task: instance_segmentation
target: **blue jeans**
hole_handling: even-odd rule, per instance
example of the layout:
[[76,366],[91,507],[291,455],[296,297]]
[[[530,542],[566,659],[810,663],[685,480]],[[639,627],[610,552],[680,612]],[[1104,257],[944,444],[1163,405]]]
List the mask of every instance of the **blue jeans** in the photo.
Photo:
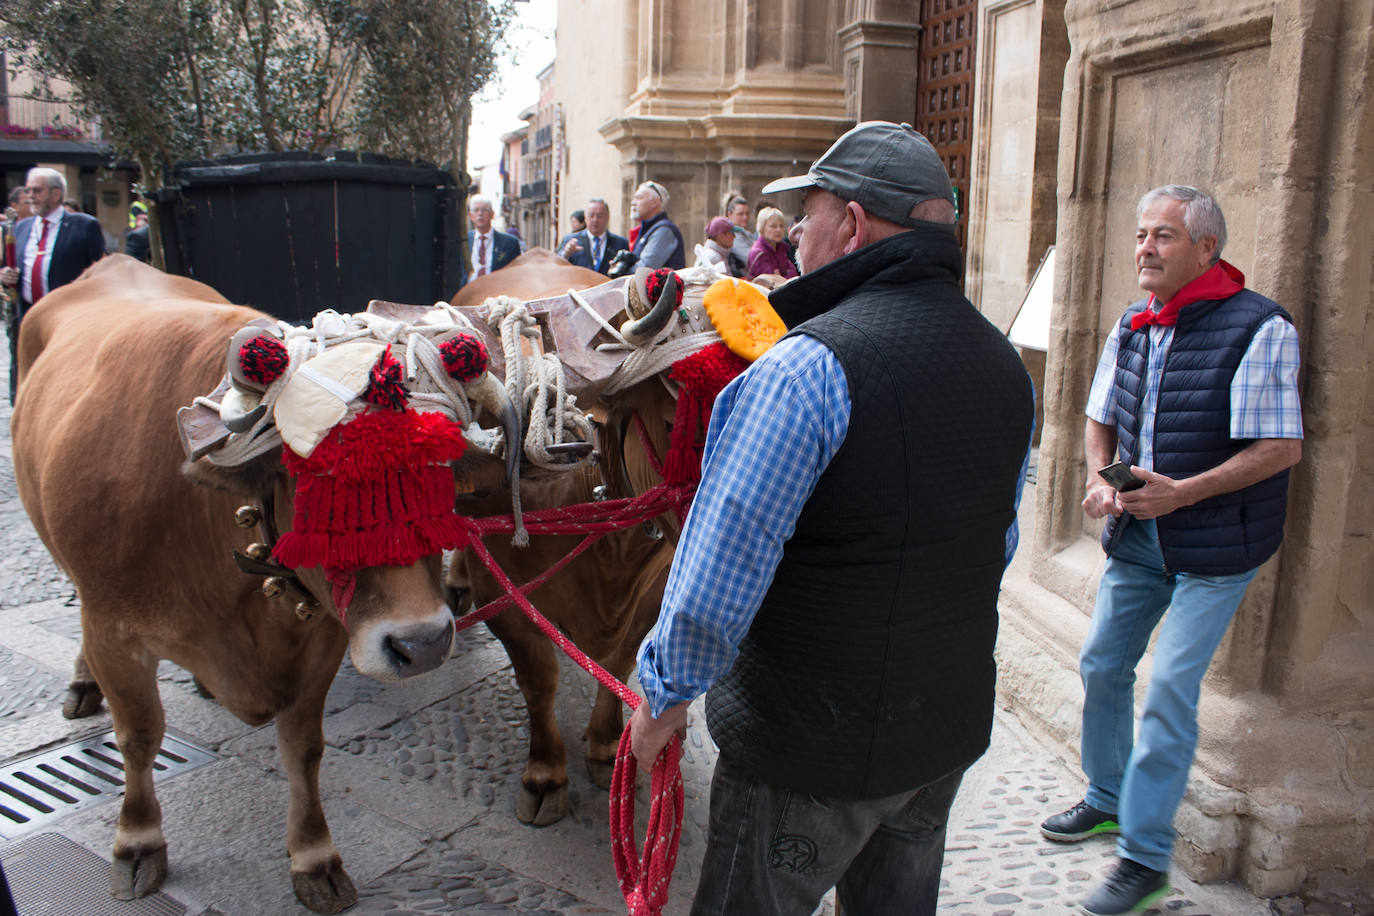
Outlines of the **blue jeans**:
[[[1085,692],[1081,756],[1090,784],[1085,800],[1094,808],[1116,815],[1121,827],[1118,854],[1152,869],[1167,872],[1174,840],[1173,817],[1185,791],[1197,741],[1197,707],[1202,679],[1256,569],[1227,577],[1178,573],[1166,579],[1154,521],[1133,520],[1124,530],[1102,576],[1088,636],[1080,654],[1080,670]],[[1154,651],[1154,663],[1137,736],[1133,742],[1135,670],[1151,635],[1168,609]]]
[[857,801],[809,796],[760,780],[720,755],[711,784],[709,829],[701,876],[692,907],[693,916],[754,914],[810,916],[830,887],[836,887],[841,909],[846,916],[865,916],[898,912],[920,916],[935,913],[943,862],[947,816],[963,776],[962,768],[920,788],[881,798]]

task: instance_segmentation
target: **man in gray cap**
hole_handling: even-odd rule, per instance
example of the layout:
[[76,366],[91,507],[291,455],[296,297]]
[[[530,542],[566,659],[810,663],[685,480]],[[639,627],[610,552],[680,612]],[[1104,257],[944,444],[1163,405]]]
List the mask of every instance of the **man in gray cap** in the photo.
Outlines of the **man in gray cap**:
[[1033,394],[1027,373],[1009,342],[961,294],[962,255],[956,241],[951,187],[939,156],[909,125],[867,121],[843,135],[804,176],[773,182],[763,193],[805,188],[804,219],[793,231],[803,275],[770,297],[790,331],[722,392],[715,403],[704,450],[702,480],[678,548],[659,619],[640,651],[638,671],[646,697],[631,721],[633,747],[641,768],[648,768],[704,691],[710,733],[720,749],[711,791],[709,836],[693,913],[811,913],[833,885],[845,914],[935,913],[947,818],[964,771],[987,749],[993,714],[998,590],[1018,537],[1015,520],[1033,423]]

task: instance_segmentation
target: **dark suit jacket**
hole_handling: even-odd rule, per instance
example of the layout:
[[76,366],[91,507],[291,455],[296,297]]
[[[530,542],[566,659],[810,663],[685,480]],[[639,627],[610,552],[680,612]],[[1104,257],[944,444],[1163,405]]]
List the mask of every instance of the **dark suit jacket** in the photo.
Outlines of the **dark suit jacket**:
[[[521,254],[519,241],[515,236],[493,229],[491,233],[493,249],[491,263],[491,268],[493,272],[504,267]],[[475,278],[478,267],[477,262],[477,232],[469,229],[468,240],[473,266],[472,274],[467,278],[469,281]]]
[[145,263],[150,262],[150,231],[146,225],[127,233],[125,241],[125,253]]
[[[50,291],[73,281],[87,268],[106,254],[104,236],[98,220],[84,213],[64,213],[56,240],[51,252],[48,270],[48,290]],[[15,231],[16,252],[18,259],[22,260],[29,240],[29,234],[38,224],[36,215],[19,222]]]
[[605,237],[600,264],[593,264],[591,259],[592,253],[592,242],[590,234],[586,229],[568,236],[576,239],[583,249],[567,259],[574,265],[592,269],[604,274],[608,272],[612,256],[619,250],[626,250],[630,248],[629,242],[626,238],[608,232]]

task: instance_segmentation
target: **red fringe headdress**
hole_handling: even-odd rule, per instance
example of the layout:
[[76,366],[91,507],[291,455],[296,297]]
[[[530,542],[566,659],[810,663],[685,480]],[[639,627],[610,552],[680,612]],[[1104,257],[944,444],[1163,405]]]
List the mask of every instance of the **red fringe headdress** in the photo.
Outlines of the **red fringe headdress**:
[[441,414],[408,410],[371,409],[332,429],[307,458],[283,447],[283,464],[296,479],[292,530],[281,536],[272,555],[288,567],[323,566],[335,588],[335,599],[342,614],[352,594],[352,574],[362,568],[384,565],[410,565],[423,557],[457,547],[463,536],[454,512],[455,484],[449,464],[462,456],[465,446],[460,427]]

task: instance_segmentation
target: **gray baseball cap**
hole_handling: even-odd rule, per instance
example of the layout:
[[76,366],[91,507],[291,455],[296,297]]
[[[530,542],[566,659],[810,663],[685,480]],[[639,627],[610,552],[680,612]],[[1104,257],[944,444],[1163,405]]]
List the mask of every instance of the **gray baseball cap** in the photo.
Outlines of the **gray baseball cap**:
[[920,202],[941,198],[953,203],[952,187],[944,164],[930,142],[910,125],[881,121],[861,122],[839,138],[812,166],[807,174],[773,181],[761,190],[766,194],[816,186],[845,200],[859,203],[867,213],[912,228],[922,222],[911,218],[910,212]]

